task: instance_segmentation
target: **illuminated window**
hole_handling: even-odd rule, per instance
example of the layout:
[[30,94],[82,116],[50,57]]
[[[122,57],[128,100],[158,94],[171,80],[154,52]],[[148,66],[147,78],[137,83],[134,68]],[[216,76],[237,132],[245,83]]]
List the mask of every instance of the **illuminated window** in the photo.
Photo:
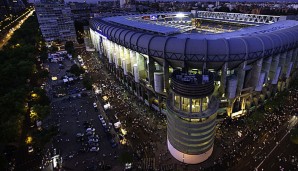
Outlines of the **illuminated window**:
[[190,111],[190,100],[191,99],[187,98],[182,97],[181,100],[182,104],[181,102],[182,109],[183,111],[188,112]]
[[200,122],[202,120],[200,119],[191,119],[191,122]]
[[202,103],[202,111],[203,111],[207,110],[209,101],[209,98],[207,97],[205,98],[203,98]]
[[201,100],[202,99],[192,99],[192,111],[193,113],[197,113],[200,112]]
[[180,96],[175,96],[174,99],[174,106],[178,109],[180,109]]

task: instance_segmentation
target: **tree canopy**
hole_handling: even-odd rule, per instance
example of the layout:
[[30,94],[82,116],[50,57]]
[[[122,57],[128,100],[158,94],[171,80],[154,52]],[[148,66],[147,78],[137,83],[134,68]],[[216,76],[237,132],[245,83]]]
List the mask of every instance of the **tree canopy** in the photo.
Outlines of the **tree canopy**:
[[66,53],[72,54],[74,51],[74,45],[72,41],[66,41],[65,46],[65,50],[68,52]]
[[73,64],[75,65],[72,65],[69,71],[71,73],[77,76],[79,76],[79,75],[84,73],[85,72],[83,68],[79,67],[77,64]]
[[[49,99],[48,99],[44,90],[40,88],[43,81],[47,76],[47,72],[41,68],[40,61],[37,60],[40,55],[47,55],[47,50],[43,42],[35,14],[27,19],[19,29],[15,31],[11,38],[0,52],[0,131],[0,153],[3,154],[2,150],[10,144],[19,144],[22,136],[20,135],[25,135],[26,131],[23,126],[27,116],[32,93],[36,93],[37,97],[32,103],[37,111],[40,112],[40,116],[46,115],[48,112]],[[0,156],[0,168],[4,168],[7,166],[2,156]]]

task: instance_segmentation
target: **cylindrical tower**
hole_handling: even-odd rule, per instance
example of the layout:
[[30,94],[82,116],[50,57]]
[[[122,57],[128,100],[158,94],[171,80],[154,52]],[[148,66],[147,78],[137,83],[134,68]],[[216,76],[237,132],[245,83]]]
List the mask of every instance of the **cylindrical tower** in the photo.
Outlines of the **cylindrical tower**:
[[209,158],[212,153],[213,149],[217,110],[219,105],[218,100],[212,96],[214,89],[214,77],[212,73],[206,72],[201,75],[199,74],[192,74],[175,70],[171,77],[171,84],[168,97],[167,98],[167,140],[168,148],[173,157],[184,163],[195,164],[202,162]]

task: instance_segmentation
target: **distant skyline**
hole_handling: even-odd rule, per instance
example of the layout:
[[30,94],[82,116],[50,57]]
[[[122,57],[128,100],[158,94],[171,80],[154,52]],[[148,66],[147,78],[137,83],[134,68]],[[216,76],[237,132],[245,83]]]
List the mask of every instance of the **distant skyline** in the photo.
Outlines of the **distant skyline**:
[[[183,2],[183,1],[185,2],[190,1],[205,2],[209,2],[213,1],[213,2],[217,1],[236,2],[266,2],[298,2],[298,0],[175,0],[175,1],[179,1]],[[113,0],[65,0],[65,2],[82,2],[86,1],[88,3],[96,3],[100,1],[115,1]],[[172,1],[174,0],[156,0],[159,1]],[[34,2],[34,0],[27,0],[32,3]],[[147,0],[135,0],[138,1],[149,1]],[[153,2],[155,0],[148,0]],[[39,1],[40,0],[36,0],[35,1]],[[120,0],[115,0],[118,1]]]

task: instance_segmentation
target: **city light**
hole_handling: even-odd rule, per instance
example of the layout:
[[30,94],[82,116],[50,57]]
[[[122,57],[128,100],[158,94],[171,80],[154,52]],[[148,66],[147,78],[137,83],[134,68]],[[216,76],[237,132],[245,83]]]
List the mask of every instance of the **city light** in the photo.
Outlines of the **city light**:
[[38,116],[37,112],[35,112],[32,108],[30,111],[30,118],[32,121],[38,118]]
[[33,98],[37,98],[39,96],[35,93],[32,93],[31,96]]
[[27,143],[25,144],[29,144],[28,145],[32,143],[33,138],[30,136],[28,136],[25,141]]
[[123,135],[126,135],[127,133],[127,131],[125,129],[121,128],[120,130]]
[[177,13],[175,17],[182,18],[186,16],[186,15],[182,13],[178,13],[178,15]]

